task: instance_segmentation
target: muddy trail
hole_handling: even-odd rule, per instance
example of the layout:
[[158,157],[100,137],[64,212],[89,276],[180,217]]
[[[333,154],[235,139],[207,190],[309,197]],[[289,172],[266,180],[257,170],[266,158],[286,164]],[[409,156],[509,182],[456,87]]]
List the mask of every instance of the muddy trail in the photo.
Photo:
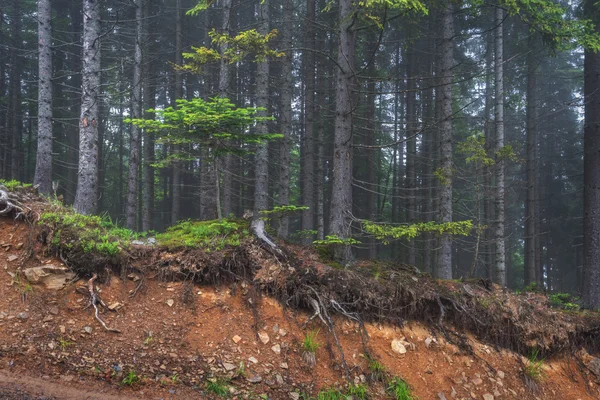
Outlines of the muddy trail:
[[277,252],[250,235],[239,234],[239,243],[209,249],[158,243],[146,238],[130,239],[108,235],[102,226],[93,227],[94,241],[85,235],[90,223],[83,227],[59,205],[49,203],[28,189],[14,189],[7,198],[16,207],[0,219],[0,399],[138,398],[154,399],[221,398],[246,399],[297,399],[396,398],[392,390],[404,386],[414,399],[599,399],[600,359],[596,359],[600,321],[596,313],[560,310],[551,306],[547,297],[536,293],[513,294],[484,280],[438,282],[408,266],[361,262],[349,270],[331,267],[312,249],[279,242]]

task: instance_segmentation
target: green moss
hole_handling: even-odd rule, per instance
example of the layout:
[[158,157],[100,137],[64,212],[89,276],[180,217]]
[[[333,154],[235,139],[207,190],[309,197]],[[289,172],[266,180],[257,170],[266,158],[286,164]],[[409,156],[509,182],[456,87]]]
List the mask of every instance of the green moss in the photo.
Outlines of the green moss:
[[40,224],[48,226],[53,234],[50,243],[54,248],[74,249],[78,245],[84,253],[95,253],[106,256],[113,257],[118,256],[122,250],[128,247],[130,241],[139,237],[140,235],[128,229],[122,228],[116,225],[107,217],[81,215],[69,209],[63,208],[57,211],[43,213],[40,218]]
[[156,239],[159,245],[172,249],[185,247],[194,248],[201,248],[207,251],[218,251],[230,246],[239,246],[242,240],[248,236],[247,223],[244,221],[223,219],[225,220],[197,221],[184,221],[167,229],[166,232],[156,235]]
[[7,190],[12,191],[18,188],[23,188],[30,187],[33,185],[23,183],[17,180],[6,180],[0,179],[0,185],[3,185]]

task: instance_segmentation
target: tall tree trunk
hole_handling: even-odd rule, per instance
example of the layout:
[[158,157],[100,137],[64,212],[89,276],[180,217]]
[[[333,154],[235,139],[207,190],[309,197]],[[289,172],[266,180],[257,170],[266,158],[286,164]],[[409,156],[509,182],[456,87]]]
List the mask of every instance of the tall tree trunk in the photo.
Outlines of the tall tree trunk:
[[[214,173],[217,174],[215,191],[220,191],[222,186],[222,196],[217,192],[217,197],[222,197],[222,204],[216,203],[216,211],[219,219],[222,217],[221,210],[222,205],[222,213],[227,216],[234,212],[233,194],[234,194],[233,176],[234,156],[226,154],[220,162],[215,163],[215,168]],[[221,58],[219,68],[219,77],[218,88],[219,96],[224,97],[229,97],[228,91],[231,79],[231,67],[226,59]],[[226,34],[231,34],[232,0],[223,0],[222,7],[221,33]],[[220,46],[221,55],[227,50],[228,45],[225,43]],[[223,177],[222,181],[222,185],[218,185],[221,172]],[[217,170],[219,165],[222,165],[222,171]]]
[[[597,310],[600,305],[600,210],[598,206],[600,202],[600,94],[597,90],[600,86],[600,52],[585,50],[584,75],[585,114],[584,137],[584,244],[583,301],[586,308]],[[600,34],[600,20],[597,16],[596,2],[592,0],[586,0],[584,4],[585,15],[595,16],[595,31]]]
[[[330,233],[342,239],[351,237],[352,187],[352,125],[354,74],[355,34],[354,28],[356,16],[354,9],[355,3],[351,0],[339,0],[339,13],[338,48],[335,95],[336,106],[335,110],[332,191],[330,214]],[[347,246],[337,246],[335,258],[345,264],[352,260],[351,248]]]
[[[151,164],[154,162],[155,154],[155,142],[152,134],[148,133],[143,137],[143,174],[142,231],[148,231],[153,229],[153,220],[155,188],[154,181],[155,171]],[[156,108],[156,86],[154,74],[155,69],[154,64],[147,61],[144,69],[143,94],[144,110]],[[150,45],[147,48],[147,53],[146,60],[151,59],[155,49],[153,37],[152,28],[149,23],[150,11],[150,4],[148,2],[144,9],[144,34],[148,37]],[[146,118],[153,118],[153,113],[147,113]]]
[[[133,230],[137,230],[138,198],[138,190],[139,164],[140,158],[139,147],[141,138],[139,126],[133,125],[131,129],[129,159],[128,188],[127,201],[127,227]],[[142,60],[143,24],[143,0],[135,0],[135,9],[136,29],[133,70],[132,103],[132,118],[137,119],[142,118],[142,77],[141,73],[142,69]]]
[[[255,155],[255,172],[254,211],[253,227],[259,236],[264,233],[264,221],[261,217],[260,213],[268,208],[268,193],[269,185],[268,166],[269,162],[268,157],[268,143],[263,143],[258,145]],[[256,80],[256,106],[267,109],[269,104],[268,94],[269,92],[269,60],[257,63]],[[269,0],[263,0],[259,6],[258,19],[258,31],[262,36],[269,32]],[[268,134],[268,125],[266,121],[262,121],[257,124],[256,131],[259,134]],[[261,111],[260,115],[265,115],[265,111]]]
[[11,20],[11,33],[13,45],[10,51],[11,61],[10,96],[10,110],[9,114],[11,142],[10,170],[12,179],[20,180],[20,170],[22,130],[21,85],[21,74],[23,69],[19,52],[23,46],[21,36],[21,0],[13,0]]
[[496,14],[495,55],[495,135],[496,141],[495,145],[496,161],[495,167],[496,185],[495,208],[496,217],[494,233],[494,237],[496,246],[495,259],[495,282],[502,286],[506,286],[505,244],[504,229],[505,207],[504,197],[505,193],[504,181],[505,179],[505,166],[504,157],[501,156],[501,151],[504,147],[504,89],[503,64],[504,60],[503,55],[503,30],[504,10],[500,7],[496,7]]
[[[407,143],[406,166],[407,212],[407,222],[410,224],[415,223],[416,217],[416,136],[417,132],[416,93],[417,88],[416,81],[416,65],[414,43],[412,32],[409,35],[409,42],[407,52],[407,81],[406,104],[406,123]],[[408,248],[408,263],[411,265],[416,265],[416,258],[415,241],[411,238]]]
[[[306,50],[303,53],[302,58],[305,87],[305,94],[304,98],[305,106],[304,116],[303,161],[303,176],[302,185],[303,205],[308,206],[308,210],[303,211],[302,216],[302,230],[310,230],[314,229],[315,206],[315,175],[314,170],[315,138],[315,75],[316,59],[314,51],[316,45],[315,36],[315,27],[316,11],[315,0],[307,0],[306,5],[307,9],[306,14],[305,36],[304,38]],[[312,236],[306,235],[303,240],[308,246],[312,241]]]
[[[493,270],[492,266],[495,246],[493,242],[493,233],[491,232],[494,222],[494,210],[493,203],[494,194],[493,185],[494,179],[493,166],[486,165],[483,169],[484,179],[484,193],[483,208],[484,224],[490,227],[484,231],[484,245],[482,250],[486,276],[489,280],[493,279]],[[484,114],[485,153],[491,154],[493,150],[495,142],[491,116],[492,112],[493,92],[492,78],[490,73],[486,74],[485,87]],[[491,71],[493,67],[493,40],[492,31],[488,35],[486,49],[486,71]],[[491,20],[496,19],[492,14]]]
[[524,246],[525,258],[525,285],[537,282],[535,242],[536,233],[535,194],[536,189],[537,137],[537,84],[536,37],[535,33],[530,33],[529,42],[529,53],[527,59],[527,84],[526,147],[527,197],[525,207],[525,242]]
[[[453,132],[452,121],[452,76],[454,41],[453,3],[449,2],[445,6],[442,13],[442,33],[440,78],[439,82],[440,104],[440,169],[442,178],[439,187],[439,223],[452,222],[453,217],[452,200],[453,179],[452,174],[452,136]],[[435,273],[436,277],[442,279],[452,279],[452,249],[451,238],[447,233],[440,236],[440,246]]]
[[77,212],[88,215],[96,212],[98,197],[98,131],[99,109],[99,93],[101,89],[100,38],[100,2],[93,0],[83,0],[83,26],[82,93],[81,109],[79,125],[80,133],[78,182],[74,206]]
[[38,137],[34,185],[38,185],[38,190],[45,195],[50,195],[52,191],[52,102],[53,97],[52,88],[52,31],[51,27],[52,11],[50,0],[38,0],[38,47],[39,51],[38,62]]
[[[279,148],[280,154],[280,168],[278,200],[280,205],[289,205],[290,187],[290,156],[292,125],[292,98],[293,92],[292,61],[292,29],[285,25],[282,30],[282,44],[285,49],[285,55],[282,60],[281,73],[282,78],[281,99],[281,133],[284,135]],[[284,24],[291,24],[293,17],[293,4],[292,0],[285,0],[283,4],[283,20]],[[278,237],[287,238],[289,233],[289,218],[286,216],[282,216],[278,229]]]
[[[172,191],[171,195],[172,199],[171,214],[171,224],[176,224],[180,217],[181,195],[181,163],[175,161],[172,165]],[[182,11],[181,0],[176,0],[176,5],[175,16],[176,20],[175,35],[175,65],[182,65],[182,53],[183,49],[182,38]],[[179,69],[175,69],[175,80],[174,84],[175,88],[173,102],[172,106],[176,107],[174,100],[177,99],[181,99],[183,95],[182,73]],[[173,151],[177,154],[180,150],[180,145],[175,145]]]

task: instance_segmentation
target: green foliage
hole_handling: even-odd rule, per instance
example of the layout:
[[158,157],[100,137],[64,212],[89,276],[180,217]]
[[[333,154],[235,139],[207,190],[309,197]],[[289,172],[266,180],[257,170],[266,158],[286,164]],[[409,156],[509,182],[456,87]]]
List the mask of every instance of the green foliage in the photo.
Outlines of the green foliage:
[[122,250],[128,247],[131,240],[139,238],[141,234],[134,233],[133,231],[115,225],[108,217],[92,216],[83,215],[67,209],[62,209],[57,211],[43,213],[40,217],[40,223],[50,227],[53,233],[50,244],[56,248],[62,247],[70,249],[78,245],[85,253],[96,253],[107,256],[112,257],[118,256]]
[[312,242],[316,246],[321,246],[342,245],[356,245],[362,243],[356,239],[350,238],[341,238],[336,235],[327,235],[324,240],[316,240]]
[[512,15],[517,15],[529,26],[531,30],[539,33],[547,44],[556,50],[566,50],[581,46],[589,50],[596,51],[600,50],[600,36],[594,31],[594,24],[592,21],[583,19],[569,19],[565,17],[568,13],[567,9],[558,2],[547,0],[505,0],[501,3],[508,11]]
[[473,223],[470,219],[465,221],[461,221],[440,223],[436,223],[432,221],[428,222],[424,222],[408,225],[397,225],[381,224],[368,221],[363,221],[363,228],[368,234],[373,235],[376,239],[381,240],[387,244],[392,239],[403,239],[410,240],[423,233],[448,234],[465,236],[469,234],[473,227]]
[[247,224],[243,221],[224,219],[223,220],[195,221],[183,221],[175,225],[168,228],[166,232],[156,235],[156,239],[159,245],[172,249],[184,247],[195,248],[202,248],[207,251],[215,250],[218,251],[223,249],[228,246],[240,246],[241,240],[248,236]]
[[62,351],[64,352],[70,346],[74,344],[74,343],[62,337],[60,337],[59,340],[59,345]]
[[578,311],[580,308],[579,304],[574,303],[580,299],[567,293],[557,293],[550,295],[549,299],[551,307],[561,308],[565,310],[574,311]]
[[260,212],[260,216],[267,218],[280,218],[298,212],[304,211],[310,208],[306,206],[284,205],[282,206],[276,206],[270,210],[265,210]]
[[211,39],[212,45],[225,50],[221,52],[215,49],[204,47],[192,47],[193,52],[187,52],[183,53],[183,57],[186,61],[185,65],[175,67],[185,71],[197,74],[202,74],[206,65],[222,60],[230,64],[239,63],[246,57],[250,55],[254,55],[254,62],[264,62],[268,59],[283,57],[285,53],[274,50],[270,48],[270,43],[279,33],[275,29],[263,35],[254,29],[243,31],[235,35],[230,35],[226,33],[219,33],[213,28],[208,34]]
[[377,360],[369,356],[367,359],[368,361],[368,369],[370,373],[370,377],[372,381],[377,382],[383,382],[386,374],[386,370],[383,364]]
[[442,186],[446,186],[450,184],[450,179],[452,175],[452,173],[442,168],[438,168],[434,171],[434,175]]
[[[210,155],[214,159],[224,154],[236,154],[241,156],[250,152],[247,146],[251,144],[260,144],[281,138],[282,134],[262,134],[250,133],[249,127],[261,121],[270,121],[274,118],[258,115],[265,109],[250,107],[235,107],[228,98],[217,97],[207,100],[196,98],[189,100],[177,99],[177,108],[171,107],[148,111],[155,114],[155,119],[129,119],[125,121],[144,129],[148,133],[157,135],[157,143],[169,145],[196,144],[201,146],[180,146],[185,148],[198,147],[211,149]],[[197,154],[192,153],[176,153],[154,164],[158,167],[164,167],[176,161],[187,160],[196,160]]]
[[4,186],[7,190],[12,191],[13,191],[18,188],[25,188],[33,186],[30,184],[23,183],[17,180],[8,180],[0,179],[0,185]]
[[317,395],[317,400],[347,400],[347,396],[345,395],[337,389],[335,388],[331,388],[320,391]]
[[544,370],[545,364],[543,358],[539,358],[539,349],[533,349],[528,357],[527,362],[525,366],[525,374],[533,380],[538,382],[542,380],[544,376]]
[[366,385],[362,384],[354,385],[356,384],[350,384],[347,391],[347,396],[352,399],[357,400],[366,400],[368,397],[368,388]]
[[207,391],[213,393],[219,397],[227,397],[229,393],[229,381],[221,378],[216,379],[207,381],[206,388]]
[[458,144],[458,152],[467,155],[466,162],[467,164],[474,163],[479,164],[485,166],[490,166],[495,163],[493,159],[489,157],[486,151],[485,146],[485,136],[482,134],[478,134],[469,136],[466,140]]
[[531,283],[525,286],[524,291],[527,292],[537,292],[538,290],[537,283],[535,282],[531,282]]
[[411,394],[410,388],[405,381],[398,377],[395,377],[388,382],[388,386],[386,390],[395,400],[416,400],[416,397]]
[[304,351],[314,353],[318,350],[319,346],[319,345],[316,340],[317,336],[318,336],[319,330],[313,331],[315,330],[308,332],[307,333],[304,338],[302,345]]
[[497,150],[496,155],[497,159],[507,161],[511,161],[515,162],[519,160],[512,146],[508,145],[506,145],[498,151]]
[[126,386],[133,386],[136,384],[140,383],[141,379],[134,370],[131,370],[125,377],[122,381],[122,384]]

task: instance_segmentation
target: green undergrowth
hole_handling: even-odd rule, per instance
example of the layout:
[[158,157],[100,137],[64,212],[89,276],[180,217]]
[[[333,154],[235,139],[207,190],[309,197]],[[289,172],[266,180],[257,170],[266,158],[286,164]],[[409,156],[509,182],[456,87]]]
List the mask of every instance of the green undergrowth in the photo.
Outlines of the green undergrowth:
[[242,240],[248,236],[248,225],[246,221],[229,219],[220,220],[196,221],[189,220],[181,222],[169,228],[163,233],[156,235],[156,239],[159,245],[163,246],[169,249],[186,248],[201,248],[206,251],[219,251],[229,246],[239,246]]
[[32,184],[29,184],[23,183],[17,180],[8,180],[0,179],[0,185],[4,186],[7,190],[12,191],[19,188],[27,188],[32,186]]
[[112,257],[118,256],[122,250],[127,248],[131,240],[138,239],[146,235],[142,233],[136,233],[131,230],[117,226],[108,217],[94,216],[86,216],[66,209],[43,213],[40,218],[39,223],[50,228],[49,238],[51,246],[56,249],[79,250],[89,253]]

